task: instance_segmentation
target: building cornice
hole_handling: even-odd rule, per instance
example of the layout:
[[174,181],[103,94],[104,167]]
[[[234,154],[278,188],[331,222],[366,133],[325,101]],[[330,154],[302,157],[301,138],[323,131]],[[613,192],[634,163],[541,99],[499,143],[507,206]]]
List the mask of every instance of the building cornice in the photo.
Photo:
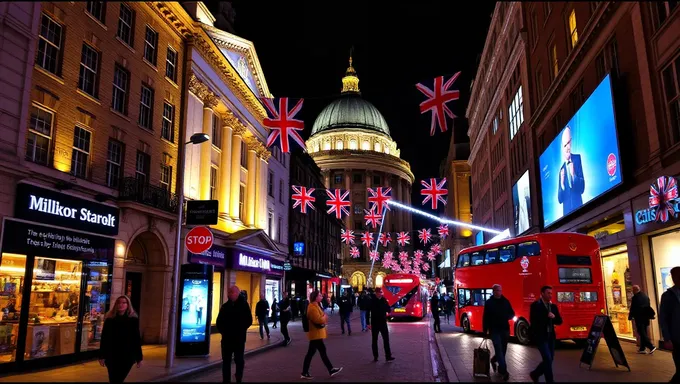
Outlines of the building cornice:
[[411,170],[408,162],[394,156],[382,153],[362,150],[346,150],[331,150],[315,152],[310,154],[316,164],[322,169],[332,169],[336,170],[343,169],[365,169],[378,170],[390,173],[400,177],[406,180],[411,184],[416,180]]
[[190,17],[178,2],[147,2],[146,4],[159,16],[165,20],[168,25],[172,27],[177,34],[185,38],[189,38],[193,36],[192,29],[192,22]]

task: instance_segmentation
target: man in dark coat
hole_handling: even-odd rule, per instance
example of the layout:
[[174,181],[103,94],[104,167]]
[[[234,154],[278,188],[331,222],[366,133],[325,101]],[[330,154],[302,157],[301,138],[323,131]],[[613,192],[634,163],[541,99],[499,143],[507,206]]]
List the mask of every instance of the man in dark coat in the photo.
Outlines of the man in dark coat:
[[267,338],[270,339],[270,333],[268,325],[268,317],[270,308],[269,304],[266,300],[265,295],[261,295],[261,299],[256,305],[255,313],[258,319],[259,327],[259,331],[261,339],[264,339],[263,327],[265,331],[266,329]]
[[395,359],[392,355],[389,340],[387,321],[387,316],[391,309],[389,304],[383,295],[382,288],[375,288],[375,297],[370,302],[372,341],[372,350],[374,357],[374,361],[378,362],[378,347],[377,342],[379,333],[382,336],[386,358],[387,363]]
[[252,325],[253,321],[251,310],[246,300],[240,294],[240,289],[235,285],[229,288],[228,295],[228,301],[222,305],[216,323],[218,329],[222,336],[221,347],[223,362],[223,381],[227,383],[231,382],[231,368],[232,354],[236,365],[236,371],[235,376],[237,384],[242,382],[244,369],[244,356],[247,330]]
[[430,304],[432,315],[434,319],[434,331],[435,333],[439,333],[441,332],[440,321],[440,308],[438,292],[436,291],[435,290],[431,299]]
[[631,305],[628,320],[633,320],[635,325],[636,330],[640,340],[638,353],[643,354],[647,353],[644,349],[649,348],[649,354],[652,354],[657,349],[651,342],[648,335],[648,328],[650,324],[650,311],[651,309],[649,297],[642,291],[638,285],[633,285],[632,290],[634,294],[631,301]]
[[670,272],[674,286],[670,288],[662,294],[659,309],[659,324],[664,341],[663,345],[665,349],[671,349],[676,372],[670,381],[673,383],[680,383],[680,374],[678,371],[680,364],[680,266],[671,269]]
[[339,311],[341,322],[341,326],[342,334],[346,333],[345,332],[345,323],[347,324],[348,336],[351,336],[351,330],[350,317],[353,310],[352,302],[350,296],[350,292],[345,290],[345,295],[341,296],[339,303]]
[[288,332],[288,323],[290,322],[292,309],[291,308],[291,296],[284,291],[283,294],[283,300],[279,303],[280,315],[280,319],[281,333],[284,337],[284,343],[287,347],[291,342],[291,339]]
[[546,384],[554,382],[553,375],[552,366],[555,350],[555,325],[561,325],[563,321],[557,306],[551,302],[552,296],[552,286],[543,286],[541,289],[541,297],[530,305],[530,321],[532,337],[542,357],[542,361],[535,370],[530,372],[530,376],[533,382],[537,382],[541,375],[545,375]]
[[509,380],[509,374],[507,370],[506,359],[505,359],[510,332],[509,321],[513,319],[515,313],[508,299],[502,295],[502,288],[500,284],[496,284],[492,287],[494,295],[485,302],[483,317],[483,331],[485,335],[488,331],[494,347],[495,356],[491,359],[492,366],[495,372],[497,364],[499,371],[503,376],[504,381]]

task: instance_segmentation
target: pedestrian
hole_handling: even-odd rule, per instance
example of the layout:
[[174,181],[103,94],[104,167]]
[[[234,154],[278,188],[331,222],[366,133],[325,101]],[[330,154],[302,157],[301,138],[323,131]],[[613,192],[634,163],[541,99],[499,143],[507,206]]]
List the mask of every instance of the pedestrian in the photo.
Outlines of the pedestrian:
[[309,325],[308,338],[310,341],[308,351],[304,359],[303,368],[301,376],[302,379],[312,379],[309,370],[312,358],[318,350],[322,360],[332,378],[344,368],[334,368],[327,355],[326,347],[323,341],[327,336],[326,327],[328,323],[328,315],[323,310],[321,303],[322,297],[318,291],[313,291],[310,296],[310,302],[312,303],[307,306],[306,317]]
[[672,350],[672,356],[676,371],[670,382],[675,383],[680,383],[680,375],[679,371],[680,361],[680,265],[670,270],[671,277],[674,284],[675,285],[662,294],[660,302],[659,315],[659,323],[664,341],[663,345],[665,349]]
[[110,383],[123,383],[135,363],[140,369],[143,359],[140,331],[139,319],[130,301],[129,297],[123,295],[117,298],[116,302],[106,314],[101,337],[99,355],[100,355],[99,362],[101,366],[106,366]]
[[657,349],[651,342],[648,335],[648,329],[653,313],[650,303],[649,297],[642,291],[638,285],[633,285],[632,287],[633,295],[628,319],[633,321],[637,333],[639,338],[639,354],[647,354],[645,348],[649,349],[649,354],[654,353]]
[[359,292],[354,292],[354,303],[355,307],[359,308]]
[[358,304],[360,311],[360,315],[362,330],[362,332],[366,332],[368,330],[367,325],[367,319],[369,307],[369,302],[366,293],[362,292],[358,299]]
[[378,347],[377,343],[379,333],[382,337],[385,355],[388,363],[395,359],[392,355],[389,340],[389,335],[387,321],[387,317],[391,309],[389,304],[383,295],[382,288],[376,288],[375,293],[376,297],[371,300],[370,304],[370,308],[372,324],[371,330],[372,332],[372,350],[374,358],[374,361],[378,362]]
[[434,332],[437,333],[441,333],[440,320],[440,306],[439,302],[438,293],[437,291],[434,291],[430,304],[433,318],[434,318]]
[[291,313],[292,317],[291,320],[294,321],[299,314],[299,296],[296,295],[295,297],[291,297],[290,299]]
[[451,294],[447,294],[445,304],[446,305],[446,309],[445,313],[446,313],[447,324],[450,324],[450,319],[453,314],[453,310],[454,304]]
[[367,330],[371,330],[371,311],[372,303],[375,298],[371,289],[366,290],[366,300],[368,309],[366,323],[367,321]]
[[277,328],[278,315],[278,311],[279,311],[277,298],[275,297],[272,304],[271,311],[273,324],[272,328],[275,329]]
[[237,383],[242,382],[245,362],[244,359],[247,329],[252,325],[253,321],[251,309],[244,295],[241,295],[240,289],[234,285],[228,289],[228,301],[224,303],[220,309],[216,322],[217,328],[222,336],[221,345],[223,382],[227,383],[231,382],[231,370],[232,354],[236,367],[235,378]]
[[265,295],[261,295],[261,299],[256,305],[255,313],[258,319],[259,327],[259,331],[261,339],[264,339],[263,327],[265,331],[266,329],[267,338],[270,339],[270,333],[268,325],[268,316],[270,308],[268,303],[265,297]]
[[336,298],[334,294],[332,294],[331,297],[331,314],[334,314],[334,310],[336,302]]
[[483,334],[489,334],[494,347],[495,354],[490,361],[494,372],[498,369],[504,381],[508,381],[509,377],[506,362],[506,356],[507,348],[510,332],[509,321],[513,319],[515,313],[509,300],[502,295],[502,287],[498,283],[492,286],[493,292],[493,296],[486,300],[483,315]]
[[545,375],[546,384],[554,382],[552,367],[555,350],[555,333],[554,326],[561,325],[563,321],[557,306],[551,302],[552,296],[552,286],[543,286],[541,289],[541,297],[530,305],[530,317],[531,331],[533,338],[542,357],[542,361],[534,370],[530,372],[530,376],[533,382],[537,383],[541,375]]
[[286,346],[291,343],[291,339],[289,335],[288,328],[288,324],[291,319],[291,296],[286,294],[285,290],[283,293],[283,300],[279,304],[280,312],[281,334],[285,337],[283,342]]
[[351,331],[350,316],[353,311],[351,298],[348,291],[346,291],[344,296],[340,298],[339,306],[339,310],[341,325],[342,334],[345,334],[345,323],[347,324],[348,336],[351,336]]

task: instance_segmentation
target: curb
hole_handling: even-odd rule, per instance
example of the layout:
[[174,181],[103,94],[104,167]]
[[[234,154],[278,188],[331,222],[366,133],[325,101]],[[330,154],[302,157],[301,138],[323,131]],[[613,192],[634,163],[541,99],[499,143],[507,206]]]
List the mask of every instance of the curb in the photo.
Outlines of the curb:
[[448,354],[440,341],[440,337],[439,334],[435,334],[435,342],[437,345],[444,368],[447,376],[448,382],[461,382],[451,364]]

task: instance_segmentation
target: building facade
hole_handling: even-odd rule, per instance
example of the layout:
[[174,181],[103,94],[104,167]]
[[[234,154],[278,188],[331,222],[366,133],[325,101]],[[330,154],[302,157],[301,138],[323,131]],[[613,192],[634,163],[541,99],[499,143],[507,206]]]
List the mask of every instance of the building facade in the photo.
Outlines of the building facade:
[[[315,120],[310,137],[306,144],[309,152],[323,174],[325,188],[350,190],[351,214],[345,218],[345,227],[359,235],[364,231],[372,231],[364,225],[364,216],[370,207],[368,188],[391,188],[391,197],[410,206],[411,200],[411,189],[414,179],[409,163],[399,158],[400,152],[390,135],[389,128],[383,116],[372,104],[361,97],[358,78],[350,56],[350,64],[342,80],[343,86],[341,96],[326,107]],[[368,279],[372,279],[375,287],[388,271],[377,265],[373,268],[374,273],[370,276],[371,264],[368,260],[369,251],[368,247],[360,247],[361,255],[358,259],[350,258],[348,247],[344,247],[342,254],[343,260],[342,274],[355,289],[363,290]],[[410,211],[393,209],[386,213],[382,229],[392,234],[392,248],[395,242],[395,232],[411,232],[413,228]],[[377,241],[375,228],[373,235],[374,241]]]
[[315,210],[307,209],[307,213],[302,213],[299,207],[293,208],[289,203],[290,215],[290,235],[289,246],[291,269],[286,272],[286,289],[289,294],[298,299],[307,299],[312,290],[318,290],[329,297],[334,293],[338,296],[340,287],[339,280],[341,273],[341,251],[340,232],[344,227],[344,223],[333,215],[327,213],[326,200],[322,173],[309,154],[300,150],[294,150],[290,159],[290,185],[315,188]]
[[[289,181],[290,173],[289,169],[291,157],[289,153],[283,153],[279,147],[276,146],[270,149],[272,154],[268,163],[269,167],[267,179],[267,220],[266,227],[268,235],[276,245],[280,251],[288,255],[292,254],[289,249],[289,225],[290,185]],[[266,282],[266,295],[267,301],[271,304],[274,298],[280,300],[283,288],[280,279],[276,280],[268,279]]]

